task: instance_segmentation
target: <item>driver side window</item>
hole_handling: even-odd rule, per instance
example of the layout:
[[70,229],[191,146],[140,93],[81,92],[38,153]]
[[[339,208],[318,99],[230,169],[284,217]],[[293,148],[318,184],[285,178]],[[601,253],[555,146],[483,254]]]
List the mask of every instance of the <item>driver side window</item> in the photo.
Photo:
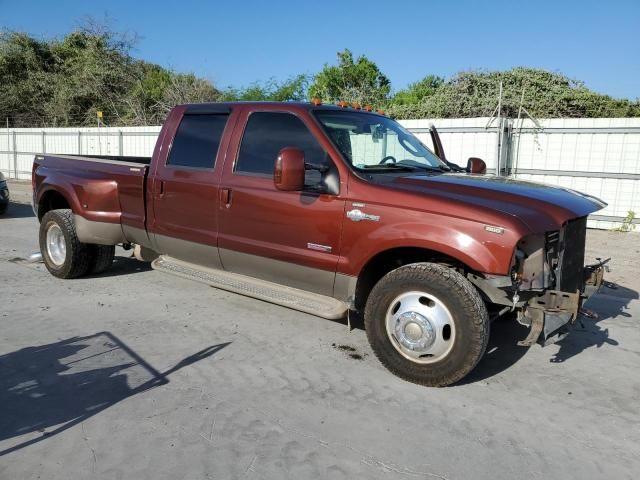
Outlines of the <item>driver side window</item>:
[[323,174],[320,170],[327,170],[332,166],[332,162],[328,155],[308,129],[301,119],[292,114],[280,112],[256,112],[251,114],[247,122],[235,167],[234,172],[238,174],[264,176],[272,176],[276,158],[280,150],[285,147],[297,147],[304,151],[305,161],[308,167],[305,176],[305,186],[310,190],[318,190],[323,181]]

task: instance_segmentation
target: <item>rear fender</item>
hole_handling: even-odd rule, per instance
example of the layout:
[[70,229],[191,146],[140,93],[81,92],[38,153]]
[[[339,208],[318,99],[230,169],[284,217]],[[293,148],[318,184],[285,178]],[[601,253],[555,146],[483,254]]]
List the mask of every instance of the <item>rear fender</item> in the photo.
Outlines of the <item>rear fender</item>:
[[37,185],[39,184],[38,192],[35,201],[39,204],[48,192],[55,191],[65,198],[73,213],[91,221],[120,224],[121,210],[117,183],[114,179],[102,178],[87,178],[81,174],[67,175],[61,172],[40,167],[35,172]]

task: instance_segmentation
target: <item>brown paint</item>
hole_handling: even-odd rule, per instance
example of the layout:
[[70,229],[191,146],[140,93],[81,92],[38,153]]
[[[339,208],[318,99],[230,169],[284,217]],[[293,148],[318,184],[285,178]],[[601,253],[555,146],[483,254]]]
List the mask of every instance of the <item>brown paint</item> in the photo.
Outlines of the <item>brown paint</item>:
[[[64,196],[74,212],[88,220],[122,224],[126,227],[146,229],[152,242],[155,237],[169,237],[230,251],[254,255],[349,276],[357,276],[368,261],[381,252],[400,247],[418,247],[442,253],[459,260],[478,273],[508,274],[516,244],[525,235],[559,229],[565,221],[601,209],[605,204],[596,199],[561,189],[488,176],[457,174],[408,174],[383,183],[375,183],[359,177],[343,159],[313,116],[314,109],[344,110],[346,106],[322,106],[298,103],[248,103],[228,103],[231,112],[221,142],[214,168],[206,170],[167,166],[165,162],[183,113],[192,106],[177,106],[169,115],[159,135],[150,166],[122,164],[51,155],[35,157],[33,175],[36,202],[41,202],[47,192],[53,190]],[[335,195],[277,190],[273,176],[242,175],[233,171],[245,125],[250,114],[257,111],[274,111],[291,113],[299,117],[331,158],[339,175],[339,193]],[[380,219],[356,221],[347,220],[346,212],[356,208]],[[240,270],[242,266],[235,264],[241,256],[220,254],[224,269]],[[331,251],[308,249],[309,242],[329,247]],[[501,235],[486,230],[486,225],[503,227]]]

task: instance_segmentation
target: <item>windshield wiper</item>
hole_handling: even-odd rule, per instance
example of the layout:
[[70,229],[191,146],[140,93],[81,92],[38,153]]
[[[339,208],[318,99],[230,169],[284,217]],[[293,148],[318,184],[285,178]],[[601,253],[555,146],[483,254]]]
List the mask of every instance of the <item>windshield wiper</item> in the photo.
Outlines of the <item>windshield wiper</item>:
[[415,171],[420,167],[411,166],[407,165],[391,164],[385,164],[383,165],[364,165],[360,168],[368,170],[394,170],[411,171]]

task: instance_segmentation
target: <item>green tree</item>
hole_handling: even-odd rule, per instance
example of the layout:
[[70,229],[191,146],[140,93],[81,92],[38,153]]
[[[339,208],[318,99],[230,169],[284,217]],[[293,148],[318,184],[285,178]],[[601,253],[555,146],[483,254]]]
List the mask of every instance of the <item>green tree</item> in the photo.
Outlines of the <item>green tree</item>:
[[436,90],[444,84],[445,80],[441,77],[433,75],[428,75],[418,82],[412,83],[405,89],[399,91],[394,94],[390,102],[395,105],[411,105],[421,103],[428,97],[434,94]]
[[413,103],[392,102],[388,107],[389,113],[399,118],[445,118],[490,116],[498,103],[500,81],[503,85],[502,104],[502,115],[517,117],[523,90],[524,94],[523,106],[533,115],[540,118],[573,117],[619,117],[640,116],[640,102],[623,99],[617,99],[591,91],[581,82],[558,73],[540,69],[518,67],[505,71],[471,71],[458,73],[437,88],[434,92]]
[[47,43],[34,39],[26,34],[17,32],[3,31],[0,35],[0,116],[4,124],[4,119],[9,117],[14,125],[30,124],[39,125],[46,123],[46,103],[52,97],[54,90],[52,76],[58,66],[58,61],[52,53]]
[[306,99],[309,80],[309,75],[301,74],[280,82],[273,78],[263,83],[256,82],[244,88],[229,87],[222,92],[221,99],[225,101],[302,101]]
[[324,102],[337,102],[341,100],[376,106],[380,106],[386,103],[389,97],[391,86],[389,79],[383,74],[376,64],[363,55],[354,60],[353,54],[349,49],[337,53],[338,59],[338,65],[333,66],[325,64],[321,71],[315,76],[309,91],[309,96],[320,98]]

